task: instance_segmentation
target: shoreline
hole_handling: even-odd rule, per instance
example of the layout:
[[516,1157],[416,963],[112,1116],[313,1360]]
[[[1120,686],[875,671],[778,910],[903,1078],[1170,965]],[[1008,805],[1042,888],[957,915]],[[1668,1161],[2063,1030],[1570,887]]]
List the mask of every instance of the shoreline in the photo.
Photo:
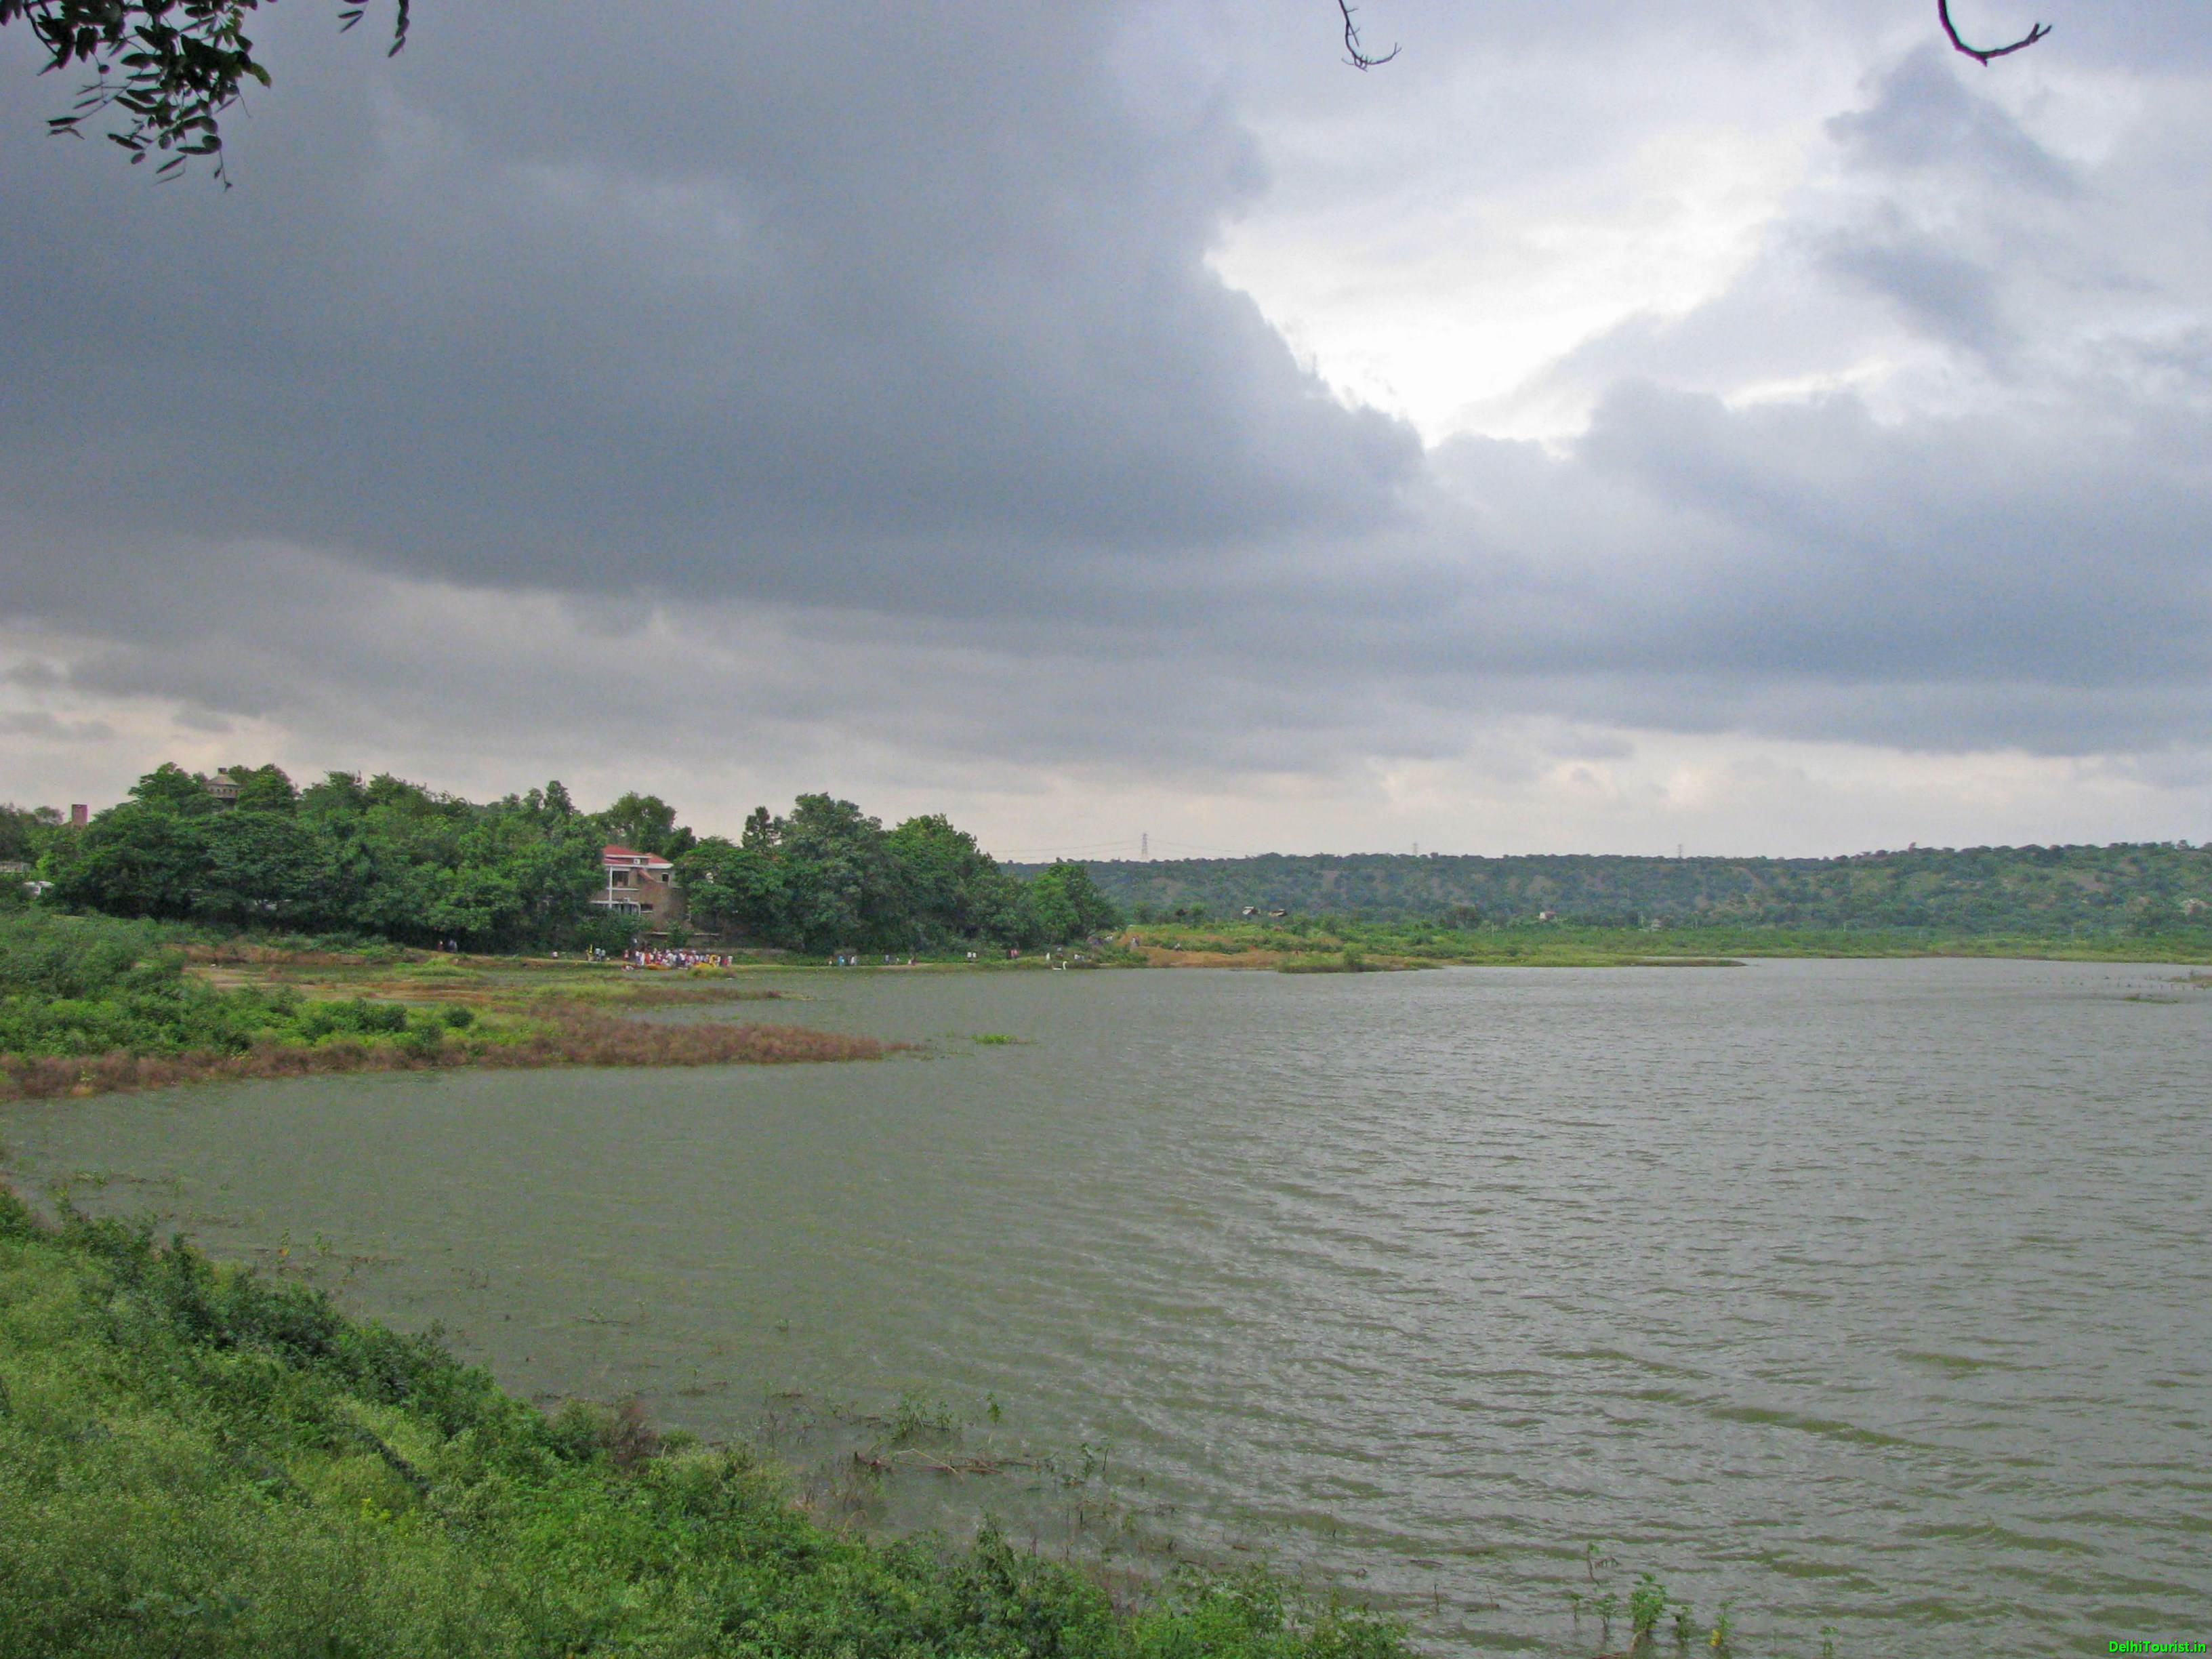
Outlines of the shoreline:
[[1409,946],[1330,941],[1293,946],[1280,940],[1206,935],[1175,944],[1161,938],[1164,930],[1148,927],[1133,947],[1144,959],[1130,966],[1164,969],[1207,968],[1296,974],[1396,971],[1447,967],[1525,968],[1635,968],[1742,966],[1752,961],[1810,960],[1893,961],[1965,960],[2040,961],[2200,968],[2212,966],[2212,951],[2195,944],[2096,940],[1946,939],[1938,941],[1869,940],[1856,948],[1823,939],[1715,940],[1698,949],[1678,935],[1659,942],[1630,937],[1600,943],[1575,939],[1512,940],[1466,946],[1450,943]]
[[793,1064],[881,1060],[909,1048],[906,1043],[762,1021],[664,1021],[639,1017],[654,1009],[787,1000],[782,993],[715,973],[678,975],[624,974],[567,962],[283,949],[243,940],[95,962],[103,944],[97,929],[54,940],[0,1006],[14,1045],[0,1053],[0,1101],[79,1097],[191,1085],[372,1072]]
[[[370,1072],[824,1063],[885,1059],[914,1045],[781,1024],[660,1021],[633,1017],[650,1010],[789,1000],[798,993],[761,983],[761,975],[830,972],[831,964],[784,960],[655,969],[556,957],[351,951],[241,939],[185,944],[167,970],[184,1001],[237,1016],[228,1036],[192,1041],[189,1024],[80,1020],[58,989],[42,995],[27,987],[8,1000],[20,1014],[50,1016],[47,1037],[0,1054],[0,1101],[79,1097],[185,1085]],[[1249,922],[1139,926],[1060,957],[857,961],[835,972],[1036,972],[1083,968],[1266,971],[1296,976],[1418,971],[1442,968],[1737,969],[1756,960],[2022,960],[2203,969],[2209,955],[2191,940],[2168,939],[1913,938],[1744,930],[1531,928],[1484,931]],[[2197,970],[2176,980],[2188,988],[2212,990],[2212,974]],[[174,1013],[173,1003],[149,1005],[162,1019]]]

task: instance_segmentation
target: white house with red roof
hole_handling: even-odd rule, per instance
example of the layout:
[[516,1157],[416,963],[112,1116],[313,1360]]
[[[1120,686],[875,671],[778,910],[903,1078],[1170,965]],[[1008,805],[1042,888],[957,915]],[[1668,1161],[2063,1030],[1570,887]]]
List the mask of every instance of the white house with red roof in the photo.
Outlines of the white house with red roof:
[[619,913],[637,915],[649,923],[660,925],[684,919],[683,895],[672,879],[672,864],[663,857],[610,843],[602,848],[602,865],[605,884],[603,893],[591,901],[593,905]]

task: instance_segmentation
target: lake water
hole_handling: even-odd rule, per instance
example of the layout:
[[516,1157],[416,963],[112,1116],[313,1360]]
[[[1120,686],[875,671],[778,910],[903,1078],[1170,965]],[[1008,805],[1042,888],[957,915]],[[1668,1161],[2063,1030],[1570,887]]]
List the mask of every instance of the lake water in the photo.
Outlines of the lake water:
[[1051,1547],[1267,1560],[1403,1612],[1431,1651],[1591,1652],[1597,1626],[1570,1613],[1597,1540],[1613,1587],[1650,1570],[1705,1613],[1733,1595],[1748,1654],[1814,1655],[1832,1625],[1839,1656],[2103,1653],[2108,1639],[2212,1639],[2212,1005],[2173,969],[2021,963],[1786,961],[1729,969],[1486,970],[1308,978],[1224,972],[806,975],[791,1019],[922,1041],[926,1057],[843,1066],[353,1077],[0,1108],[0,1141],[26,1177],[69,1182],[87,1207],[171,1215],[218,1255],[289,1248],[360,1307],[410,1325],[443,1320],[459,1349],[525,1393],[643,1396],[659,1420],[715,1436],[780,1429],[811,1455],[890,1434],[837,1423],[915,1391],[977,1420],[911,1443],[935,1457],[1054,1455],[1056,1471],[894,1474],[880,1503],[891,1522],[1000,1516]]

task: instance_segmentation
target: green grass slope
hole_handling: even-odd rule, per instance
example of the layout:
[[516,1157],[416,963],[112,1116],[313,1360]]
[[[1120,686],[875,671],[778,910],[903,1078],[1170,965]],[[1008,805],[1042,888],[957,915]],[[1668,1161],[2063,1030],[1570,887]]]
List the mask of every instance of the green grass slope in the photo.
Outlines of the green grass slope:
[[1125,1613],[1081,1574],[1017,1551],[990,1534],[964,1547],[934,1540],[878,1543],[823,1528],[793,1505],[781,1473],[744,1451],[660,1439],[629,1413],[574,1405],[550,1419],[451,1358],[437,1342],[344,1318],[317,1291],[264,1281],[116,1224],[72,1218],[50,1230],[0,1192],[0,1659],[127,1656],[431,1659],[434,1656],[823,1656],[823,1659],[1098,1656],[1100,1659],[1381,1659],[1406,1651],[1393,1628],[1352,1611],[1301,1604],[1264,1579],[1177,1579],[1148,1608]]

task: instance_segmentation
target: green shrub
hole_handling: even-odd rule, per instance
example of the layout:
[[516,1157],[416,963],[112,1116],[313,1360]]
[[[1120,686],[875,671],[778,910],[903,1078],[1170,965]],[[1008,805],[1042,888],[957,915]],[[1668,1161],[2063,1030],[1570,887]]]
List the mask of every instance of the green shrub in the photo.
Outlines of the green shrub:
[[161,1055],[194,1052],[240,1055],[258,1044],[316,1042],[337,1036],[398,1041],[420,1049],[434,1049],[446,1030],[466,1029],[476,1020],[472,1010],[455,1007],[436,1015],[413,1013],[404,1004],[365,1000],[307,1002],[290,988],[219,990],[187,973],[167,932],[150,923],[33,912],[0,917],[0,1055],[78,1056],[115,1053]]

